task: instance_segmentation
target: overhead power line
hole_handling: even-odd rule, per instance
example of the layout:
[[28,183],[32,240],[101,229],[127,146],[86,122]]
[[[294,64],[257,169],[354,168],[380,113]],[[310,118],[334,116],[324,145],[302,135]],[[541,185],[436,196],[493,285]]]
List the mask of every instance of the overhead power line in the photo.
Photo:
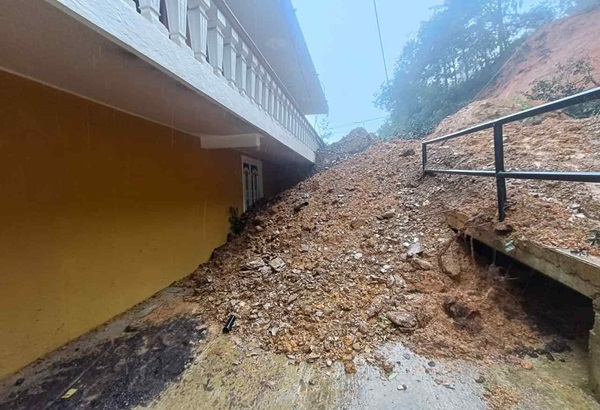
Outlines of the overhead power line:
[[388,81],[389,83],[389,79],[386,61],[384,49],[381,32],[380,23],[378,13],[377,4],[377,0],[373,0],[373,3],[375,14],[377,24],[377,28],[378,32],[381,51],[384,68],[386,77],[386,81]]

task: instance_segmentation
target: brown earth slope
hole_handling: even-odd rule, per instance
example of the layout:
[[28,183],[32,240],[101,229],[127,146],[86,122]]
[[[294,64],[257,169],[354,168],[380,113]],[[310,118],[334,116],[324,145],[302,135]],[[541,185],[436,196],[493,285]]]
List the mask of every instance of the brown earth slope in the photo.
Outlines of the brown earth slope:
[[507,62],[500,72],[495,81],[480,95],[480,99],[501,98],[506,99],[521,96],[531,89],[531,84],[536,80],[552,75],[555,71],[558,63],[566,64],[569,59],[577,59],[588,58],[594,70],[593,74],[596,78],[600,78],[600,8],[590,12],[579,14],[550,23],[532,35]]

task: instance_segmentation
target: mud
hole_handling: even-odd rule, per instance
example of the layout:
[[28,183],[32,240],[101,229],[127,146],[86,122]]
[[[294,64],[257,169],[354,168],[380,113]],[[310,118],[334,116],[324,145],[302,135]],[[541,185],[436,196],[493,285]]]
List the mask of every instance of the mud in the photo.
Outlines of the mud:
[[[157,397],[167,386],[182,374],[192,359],[195,342],[206,337],[206,331],[199,331],[199,323],[195,320],[185,317],[178,317],[159,325],[138,327],[129,325],[122,336],[100,344],[71,358],[66,358],[38,371],[38,375],[29,379],[19,378],[12,392],[6,397],[0,396],[0,410],[32,409],[121,409],[146,404]],[[60,398],[70,389],[78,389],[69,399]]]

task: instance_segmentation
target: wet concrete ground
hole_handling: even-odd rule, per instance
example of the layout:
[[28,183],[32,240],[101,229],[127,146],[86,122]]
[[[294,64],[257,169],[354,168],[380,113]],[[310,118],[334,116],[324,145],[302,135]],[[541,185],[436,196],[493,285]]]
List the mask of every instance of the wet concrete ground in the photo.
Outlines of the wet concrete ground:
[[[519,364],[496,361],[477,365],[457,360],[441,360],[418,356],[399,344],[384,346],[382,353],[396,364],[393,372],[387,373],[362,361],[357,363],[358,374],[346,375],[341,364],[296,364],[286,356],[264,351],[242,339],[234,332],[222,336],[220,326],[205,327],[193,304],[182,303],[185,289],[169,288],[125,314],[12,376],[0,381],[0,409],[80,409],[89,408],[112,409],[136,408],[169,409],[481,409],[489,408],[600,409],[588,390],[586,339],[572,344],[573,351],[554,355],[554,362],[543,356],[527,361],[533,365],[528,369]],[[61,399],[62,395],[71,388],[78,389],[71,398]],[[186,317],[186,323],[172,322],[179,314]],[[98,359],[99,352],[108,356]],[[101,346],[121,346],[107,349]]]
[[[587,391],[587,371],[585,365],[585,352],[578,351],[565,354],[565,362],[557,361],[551,362],[544,358],[533,360],[533,368],[528,370],[513,364],[478,366],[459,361],[431,360],[414,354],[400,345],[387,346],[383,351],[397,364],[392,375],[383,374],[380,369],[362,362],[356,375],[345,375],[342,364],[335,364],[330,368],[308,364],[294,365],[285,357],[262,352],[254,355],[242,347],[242,341],[233,336],[222,336],[210,342],[202,354],[186,372],[181,380],[171,385],[150,407],[154,409],[226,409],[230,408],[273,409],[454,409],[512,408],[525,409],[539,408],[550,409],[596,409],[600,407]],[[499,391],[499,397],[494,397],[494,391]],[[511,400],[505,400],[508,392]]]

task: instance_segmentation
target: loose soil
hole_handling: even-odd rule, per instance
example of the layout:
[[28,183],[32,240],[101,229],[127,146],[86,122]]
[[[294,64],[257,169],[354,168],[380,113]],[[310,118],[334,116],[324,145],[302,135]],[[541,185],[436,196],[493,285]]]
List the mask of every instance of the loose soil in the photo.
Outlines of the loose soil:
[[[549,341],[531,325],[518,294],[513,293],[503,269],[474,264],[469,245],[463,242],[445,225],[445,211],[459,209],[471,216],[471,225],[487,225],[510,231],[516,240],[523,238],[582,253],[599,253],[586,240],[598,225],[599,210],[598,191],[586,184],[531,181],[508,181],[509,208],[506,223],[497,225],[494,179],[450,176],[422,177],[419,141],[381,142],[315,175],[245,216],[246,230],[216,252],[213,261],[200,267],[183,285],[194,287],[196,296],[191,298],[211,320],[223,322],[231,314],[238,316],[236,331],[260,348],[286,354],[292,360],[327,364],[340,359],[351,373],[355,356],[362,355],[374,364],[384,361],[372,352],[386,341],[401,341],[416,352],[432,356],[486,360],[502,358],[522,346],[542,347]],[[593,170],[600,160],[598,119],[573,120],[558,113],[532,121],[507,126],[505,134],[507,168],[523,170]],[[431,148],[430,167],[493,168],[492,134],[483,132]],[[489,101],[476,103],[443,122],[436,136],[498,114],[503,109],[514,111],[511,105]],[[447,309],[450,302],[458,309]]]

